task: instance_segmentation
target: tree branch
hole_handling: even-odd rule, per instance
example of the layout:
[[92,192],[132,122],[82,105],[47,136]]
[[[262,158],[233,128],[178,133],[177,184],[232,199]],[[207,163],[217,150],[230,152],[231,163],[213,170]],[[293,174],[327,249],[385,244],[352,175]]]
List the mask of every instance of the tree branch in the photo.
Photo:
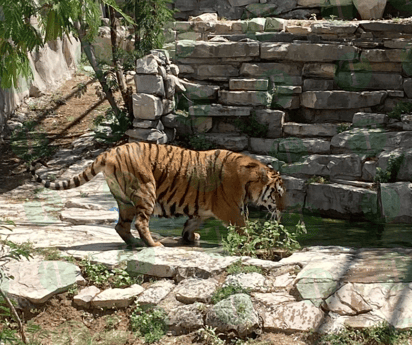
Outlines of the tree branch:
[[12,303],[8,297],[1,288],[0,290],[0,295],[3,297],[11,311],[15,319],[18,324],[18,326],[22,340],[24,344],[28,344],[28,342],[25,334],[23,325],[20,318],[17,313],[17,312]]

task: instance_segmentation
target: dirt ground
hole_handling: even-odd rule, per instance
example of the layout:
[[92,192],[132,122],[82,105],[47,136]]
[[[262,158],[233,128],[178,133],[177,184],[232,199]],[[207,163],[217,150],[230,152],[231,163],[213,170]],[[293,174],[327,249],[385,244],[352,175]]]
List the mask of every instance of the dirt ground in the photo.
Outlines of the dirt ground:
[[[109,108],[109,103],[105,100],[100,100],[96,93],[96,89],[98,82],[83,74],[78,74],[65,83],[58,89],[39,98],[31,98],[16,111],[27,114],[27,121],[35,121],[37,125],[35,129],[45,135],[49,141],[49,146],[55,150],[62,148],[69,148],[72,141],[93,128],[93,120],[99,115],[103,115],[105,110]],[[0,143],[0,151],[1,155],[0,166],[0,194],[22,185],[26,181],[30,179],[30,174],[25,171],[25,165],[23,160],[13,151],[10,140]],[[78,87],[79,84],[84,86],[80,93]]]
[[[108,345],[121,344],[144,344],[144,341],[131,332],[129,320],[131,308],[120,310],[88,310],[75,307],[66,292],[53,298],[45,304],[24,312],[22,316],[25,322],[27,336],[36,344],[48,345],[67,344],[104,344]],[[51,93],[36,99],[31,99],[17,111],[28,115],[28,119],[37,122],[36,130],[40,131],[46,135],[49,140],[49,145],[55,149],[69,148],[72,141],[93,128],[93,121],[98,115],[102,115],[109,106],[108,102],[100,100],[96,93],[97,82],[82,74],[78,74],[59,88]],[[26,166],[23,160],[15,154],[8,140],[0,145],[0,193],[4,193],[21,185],[30,180],[31,175],[25,171]],[[301,345],[314,343],[306,339],[306,335],[298,334],[266,333],[246,344],[254,344]],[[187,345],[195,343],[202,344],[206,343],[197,341],[196,334],[192,334],[180,336],[166,336],[158,343],[163,344],[176,344]],[[77,87],[80,83],[86,85],[80,98]],[[11,323],[10,327],[15,328],[15,324]]]

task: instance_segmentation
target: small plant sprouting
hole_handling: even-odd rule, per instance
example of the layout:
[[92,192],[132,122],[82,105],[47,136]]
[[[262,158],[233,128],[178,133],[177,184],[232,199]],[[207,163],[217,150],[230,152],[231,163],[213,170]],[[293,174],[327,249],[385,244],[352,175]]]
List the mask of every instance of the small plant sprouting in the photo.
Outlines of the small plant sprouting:
[[88,260],[84,260],[80,262],[80,266],[82,269],[83,274],[87,280],[98,286],[104,287],[108,286],[117,288],[121,288],[128,287],[134,284],[142,284],[144,280],[144,276],[138,276],[134,277],[129,275],[129,274],[125,269],[119,268],[115,268],[111,270],[104,265],[99,263],[93,263]]
[[234,275],[244,273],[258,273],[262,274],[263,272],[262,268],[256,266],[250,265],[243,265],[241,260],[239,260],[227,267],[226,271],[228,275]]
[[147,309],[143,309],[138,304],[130,316],[130,322],[132,330],[138,334],[138,336],[143,337],[146,343],[153,343],[158,341],[166,334],[167,330],[167,316],[166,312],[162,309],[156,307]]
[[327,177],[319,176],[312,176],[312,177],[306,180],[306,184],[308,184],[308,185],[313,183],[326,184],[330,183]]
[[346,131],[350,130],[352,126],[352,123],[341,123],[339,124],[338,124],[337,128],[337,132],[338,134]]
[[216,328],[212,328],[211,326],[204,326],[206,327],[200,329],[196,331],[196,340],[203,342],[204,344],[211,345],[223,345],[227,343],[224,340],[219,338],[219,334],[216,334]]
[[395,182],[401,166],[404,160],[404,154],[399,155],[401,156],[396,157],[392,154],[389,158],[386,170],[384,170],[379,167],[376,168],[376,173],[374,178],[374,182],[377,183],[382,183]]
[[235,285],[228,285],[218,288],[213,294],[211,298],[211,303],[215,304],[227,298],[232,295],[243,293],[246,294],[250,295],[250,290],[243,287],[238,284],[233,284]]

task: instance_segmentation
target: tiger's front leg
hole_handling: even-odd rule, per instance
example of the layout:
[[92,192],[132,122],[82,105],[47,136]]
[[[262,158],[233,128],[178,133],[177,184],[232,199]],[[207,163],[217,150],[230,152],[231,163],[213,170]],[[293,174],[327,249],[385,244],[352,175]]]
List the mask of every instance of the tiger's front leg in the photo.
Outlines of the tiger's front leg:
[[199,228],[202,223],[203,222],[201,218],[190,218],[185,222],[184,227],[182,233],[182,237],[185,242],[187,242],[192,243],[200,240],[200,234],[195,232],[194,231]]

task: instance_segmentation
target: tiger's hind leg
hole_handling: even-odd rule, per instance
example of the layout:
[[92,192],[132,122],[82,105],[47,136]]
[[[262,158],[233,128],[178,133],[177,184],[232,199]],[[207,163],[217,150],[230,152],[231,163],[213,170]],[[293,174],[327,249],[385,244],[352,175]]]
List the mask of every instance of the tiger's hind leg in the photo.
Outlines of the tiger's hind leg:
[[150,216],[145,213],[147,212],[142,212],[142,210],[138,210],[137,213],[135,224],[137,230],[138,230],[140,237],[145,243],[147,245],[151,247],[159,246],[163,246],[164,245],[159,242],[155,242],[152,237],[149,228],[149,222]]
[[117,225],[115,226],[115,230],[124,241],[127,245],[132,245],[136,243],[136,238],[132,235],[130,230],[131,228],[131,224],[135,216],[136,212],[135,207],[131,204],[124,203],[117,201],[119,209],[119,219]]
[[185,222],[184,227],[182,233],[182,237],[185,242],[189,242],[192,243],[196,241],[200,240],[200,234],[195,232],[194,231],[199,228],[202,223],[203,222],[201,218],[190,218]]

